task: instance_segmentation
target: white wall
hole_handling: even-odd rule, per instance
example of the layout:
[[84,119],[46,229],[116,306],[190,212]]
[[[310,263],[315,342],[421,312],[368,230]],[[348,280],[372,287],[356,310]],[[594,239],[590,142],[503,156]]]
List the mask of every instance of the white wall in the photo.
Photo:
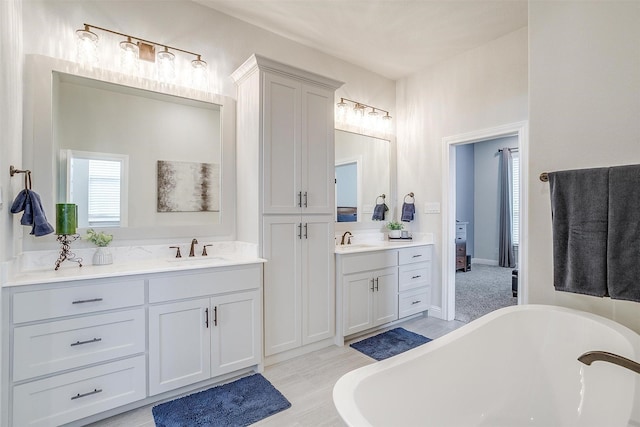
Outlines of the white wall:
[[547,171],[640,163],[640,3],[624,1],[590,2],[544,2],[532,1],[529,8],[530,54],[530,89],[529,228],[528,232],[529,264],[528,277],[530,302],[558,305],[581,309],[608,317],[640,332],[640,304],[633,302],[612,300],[555,291],[552,282],[552,241],[548,183],[539,182],[538,174]]
[[518,138],[514,136],[485,141],[474,144],[474,169],[475,175],[474,184],[474,257],[482,260],[495,261],[497,266],[499,255],[499,194],[500,184],[499,180],[500,158],[497,150],[504,147],[514,148],[518,147]]
[[[414,230],[434,233],[435,244],[434,259],[434,283],[441,284],[442,218],[441,214],[424,214],[423,202],[442,200],[442,137],[528,120],[527,29],[523,28],[490,43],[398,81],[397,90],[397,106],[399,119],[397,125],[398,157],[398,195],[414,190],[417,200],[423,201],[416,206],[417,213]],[[442,296],[440,287],[433,286],[432,302],[437,308]]]

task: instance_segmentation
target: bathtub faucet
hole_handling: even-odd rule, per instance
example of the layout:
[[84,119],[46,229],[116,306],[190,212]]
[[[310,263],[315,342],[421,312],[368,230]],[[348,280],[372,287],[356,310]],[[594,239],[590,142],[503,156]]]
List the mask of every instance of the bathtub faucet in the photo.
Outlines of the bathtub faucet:
[[591,365],[592,362],[597,361],[602,361],[611,363],[622,367],[630,370],[636,373],[640,374],[640,364],[634,361],[618,355],[611,353],[603,351],[590,351],[585,353],[578,357],[579,361],[587,365]]

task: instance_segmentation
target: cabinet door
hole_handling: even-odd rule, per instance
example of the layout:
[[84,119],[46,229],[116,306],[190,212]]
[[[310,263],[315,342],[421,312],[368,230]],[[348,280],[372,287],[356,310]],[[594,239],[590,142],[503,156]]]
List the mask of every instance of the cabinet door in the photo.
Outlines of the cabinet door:
[[205,297],[200,299],[166,304],[149,307],[149,394],[153,395],[187,385],[210,378],[211,369],[210,364],[210,331],[206,327],[207,315],[211,321],[209,310],[210,299]]
[[301,83],[278,75],[264,73],[264,105],[263,118],[264,122],[263,145],[263,166],[264,170],[263,193],[263,213],[300,213],[302,198],[301,172],[300,119],[300,101]]
[[310,85],[302,85],[302,133],[301,152],[302,166],[301,189],[303,193],[302,202],[302,213],[334,214],[335,173],[334,168],[335,161],[334,146],[334,91]]
[[324,215],[320,216],[303,216],[302,263],[302,344],[307,344],[333,337],[335,333],[335,295],[334,268],[335,258],[333,253],[334,245],[334,220],[333,215]]
[[301,260],[301,224],[300,216],[280,216],[265,216],[263,220],[263,256],[267,261],[264,266],[264,355],[268,356],[301,346]]
[[368,329],[373,325],[373,315],[372,296],[374,289],[374,279],[370,272],[343,275],[343,333],[345,336]]
[[261,339],[259,296],[261,294],[257,291],[241,292],[212,298],[212,316],[209,323],[212,335],[211,346],[211,352],[212,376],[223,374],[260,363],[261,351],[260,345]]
[[373,273],[375,282],[375,290],[373,293],[373,311],[374,313],[373,326],[382,324],[393,321],[398,319],[398,268],[387,268],[389,269],[379,270]]

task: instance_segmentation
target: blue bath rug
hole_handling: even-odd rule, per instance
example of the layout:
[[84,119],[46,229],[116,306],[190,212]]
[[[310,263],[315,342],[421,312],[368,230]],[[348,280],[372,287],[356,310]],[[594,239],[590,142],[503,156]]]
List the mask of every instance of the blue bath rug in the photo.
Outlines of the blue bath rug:
[[215,387],[155,406],[152,411],[156,427],[224,427],[247,426],[267,417],[289,408],[291,404],[273,385],[260,374],[255,374],[230,383]]
[[431,339],[415,333],[406,330],[402,328],[396,328],[351,344],[351,347],[378,361],[391,357],[431,341]]

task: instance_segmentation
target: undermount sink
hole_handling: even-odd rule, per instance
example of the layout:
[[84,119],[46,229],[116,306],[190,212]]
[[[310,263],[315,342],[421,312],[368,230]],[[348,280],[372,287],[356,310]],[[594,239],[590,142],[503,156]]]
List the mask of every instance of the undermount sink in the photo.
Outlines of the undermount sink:
[[173,258],[166,260],[169,262],[178,262],[182,263],[203,262],[226,261],[227,259],[222,257],[210,256],[202,256],[198,257],[189,257]]
[[354,250],[358,250],[373,247],[376,245],[368,244],[347,244],[343,245],[340,245],[336,248],[342,251]]

